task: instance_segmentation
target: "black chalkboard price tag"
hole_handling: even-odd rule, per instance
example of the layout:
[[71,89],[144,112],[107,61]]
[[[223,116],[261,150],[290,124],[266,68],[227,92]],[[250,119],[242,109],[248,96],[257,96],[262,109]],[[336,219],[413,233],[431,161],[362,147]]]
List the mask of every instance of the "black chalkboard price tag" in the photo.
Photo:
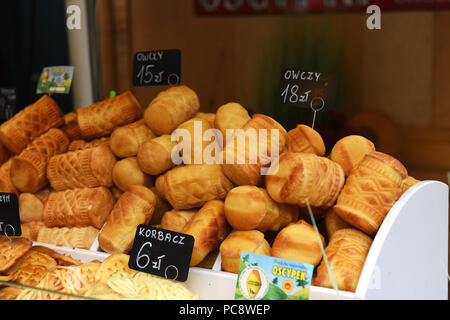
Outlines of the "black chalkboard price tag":
[[21,236],[21,229],[18,199],[17,195],[14,193],[0,193],[0,235],[5,235],[9,237],[14,236]]
[[326,74],[321,72],[309,71],[298,69],[285,69],[282,74],[280,81],[278,99],[279,104],[296,106],[310,108],[315,111],[320,111],[332,108],[335,102],[338,84],[338,81],[336,76],[332,74]]
[[129,267],[132,269],[163,277],[167,279],[176,280],[182,282],[186,281],[188,277],[190,261],[194,244],[194,239],[192,236],[159,228],[140,224],[137,228],[133,246],[130,252]]
[[172,49],[170,50],[160,50],[154,51],[138,52],[134,55],[133,74],[133,82],[134,86],[151,86],[168,85],[172,86],[180,84],[181,78],[181,51],[177,49]]
[[9,119],[16,113],[16,88],[12,87],[0,87],[0,124]]

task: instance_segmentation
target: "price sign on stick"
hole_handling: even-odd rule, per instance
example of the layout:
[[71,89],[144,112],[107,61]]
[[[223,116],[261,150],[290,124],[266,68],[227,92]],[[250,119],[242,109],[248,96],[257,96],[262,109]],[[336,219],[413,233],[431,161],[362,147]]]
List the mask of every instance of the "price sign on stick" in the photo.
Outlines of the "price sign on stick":
[[145,225],[138,225],[132,249],[130,252],[129,267],[132,269],[163,277],[167,279],[175,280],[183,282],[187,280],[194,242],[194,238],[192,236],[180,233]]
[[171,50],[161,50],[155,51],[139,52],[134,55],[133,78],[133,82],[134,86],[152,86],[167,85],[174,86],[180,84],[181,78],[181,51],[177,49],[173,49]]
[[335,102],[338,84],[338,81],[336,76],[332,74],[327,74],[320,72],[310,71],[295,69],[287,69],[283,71],[280,81],[278,99],[279,104],[296,106],[313,109],[314,113],[313,123],[312,127],[314,127],[316,112],[329,109],[333,106]]
[[0,234],[8,237],[17,236],[21,236],[21,228],[19,211],[18,198],[15,193],[0,193]]

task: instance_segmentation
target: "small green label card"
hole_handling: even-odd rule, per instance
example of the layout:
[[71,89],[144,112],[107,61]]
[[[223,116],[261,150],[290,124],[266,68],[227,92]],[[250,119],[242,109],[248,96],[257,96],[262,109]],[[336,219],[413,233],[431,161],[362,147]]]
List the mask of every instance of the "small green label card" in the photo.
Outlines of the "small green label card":
[[242,251],[235,294],[235,300],[308,300],[310,287],[314,266],[304,263],[251,253]]
[[74,66],[53,66],[51,67],[45,67],[42,72],[39,81],[37,85],[36,94],[42,94],[46,93],[49,94],[69,94],[74,71]]

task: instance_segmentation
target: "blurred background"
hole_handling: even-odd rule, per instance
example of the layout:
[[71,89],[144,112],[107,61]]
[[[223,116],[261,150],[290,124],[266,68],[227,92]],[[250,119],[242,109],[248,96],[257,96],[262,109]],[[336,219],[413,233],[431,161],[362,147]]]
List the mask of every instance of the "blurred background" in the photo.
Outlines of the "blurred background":
[[[399,2],[407,5],[395,6],[396,1],[292,1],[269,0],[265,1],[231,0],[87,0],[49,1],[18,0],[0,2],[0,88],[15,89],[15,99],[9,94],[2,94],[3,104],[14,104],[16,112],[36,100],[36,85],[43,67],[58,65],[74,65],[75,71],[71,94],[54,96],[65,113],[108,97],[111,90],[118,92],[131,90],[145,108],[164,86],[133,87],[133,57],[136,52],[164,49],[180,49],[182,56],[182,83],[194,89],[199,95],[202,112],[213,112],[224,103],[236,101],[252,112],[261,112],[273,116],[289,130],[299,123],[311,125],[314,112],[308,109],[279,105],[276,98],[281,72],[288,67],[338,74],[339,84],[335,105],[332,109],[317,113],[315,127],[324,137],[328,152],[340,137],[353,133],[363,134],[375,142],[377,149],[398,157],[406,166],[410,174],[418,179],[436,179],[447,183],[450,167],[450,37],[450,3],[436,1],[442,8],[433,5],[433,1]],[[366,9],[369,2],[381,6],[381,30],[369,30],[366,25],[367,17]],[[81,7],[81,29],[68,30],[66,9],[71,3]],[[278,7],[286,6],[287,10],[254,10],[249,3]],[[306,5],[303,10],[291,10],[294,3]]]

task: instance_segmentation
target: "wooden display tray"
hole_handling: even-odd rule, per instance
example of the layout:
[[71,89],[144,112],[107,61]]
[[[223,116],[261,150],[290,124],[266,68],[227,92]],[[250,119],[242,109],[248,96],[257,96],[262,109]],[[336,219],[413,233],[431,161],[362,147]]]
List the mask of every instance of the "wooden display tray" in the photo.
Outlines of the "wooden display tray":
[[[355,293],[313,286],[310,289],[310,300],[365,299],[448,299],[448,245],[449,189],[448,185],[435,181],[422,181],[412,187],[397,201],[388,214],[375,237],[367,258]],[[205,269],[191,266],[187,283],[188,288],[202,299],[213,300],[233,300],[237,278],[236,274],[220,271],[220,254],[211,269]],[[35,242],[35,245],[44,245],[62,253],[69,254],[73,257],[84,262],[95,260],[104,260],[109,254],[99,251],[65,248]],[[94,243],[91,249],[98,248],[98,244]]]

